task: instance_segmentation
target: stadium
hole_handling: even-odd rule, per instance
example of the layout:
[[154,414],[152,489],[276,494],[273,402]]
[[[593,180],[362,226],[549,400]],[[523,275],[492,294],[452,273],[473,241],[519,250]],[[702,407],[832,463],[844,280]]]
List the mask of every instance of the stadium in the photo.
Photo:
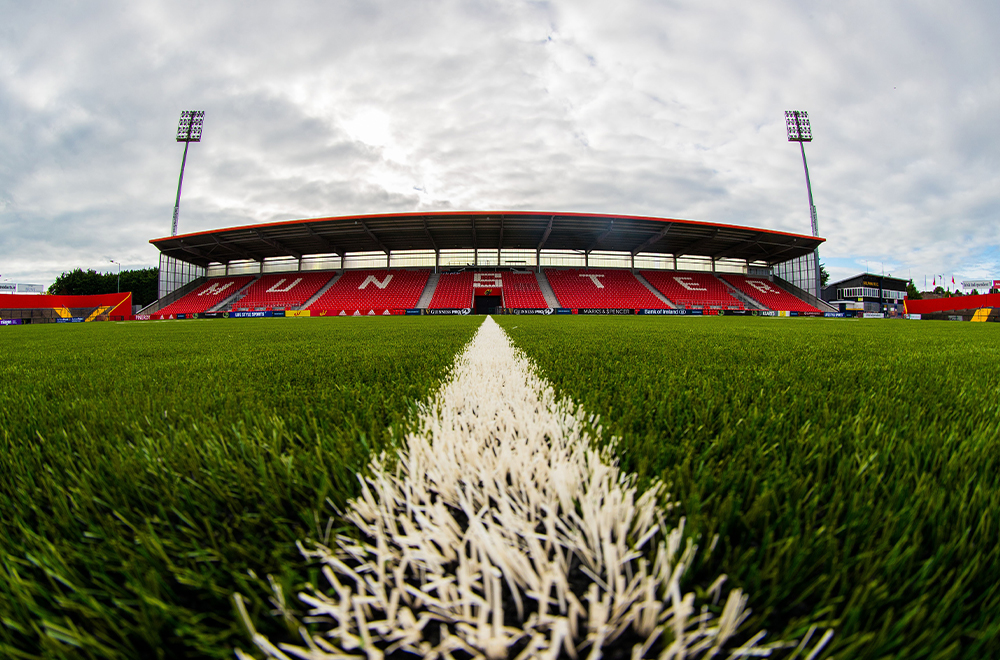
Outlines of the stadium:
[[252,225],[155,239],[150,242],[160,250],[160,300],[139,313],[156,319],[214,315],[368,315],[484,313],[687,314],[735,314],[774,313],[820,315],[838,311],[814,296],[815,252],[822,238],[722,224],[621,215],[506,211],[384,214],[325,218]]
[[[811,294],[821,238],[707,222],[605,214],[482,211],[342,216],[237,227],[152,239],[160,254],[160,299],[123,324],[129,317],[130,295],[35,297],[32,309],[12,297],[3,319],[32,324],[9,334],[0,395],[0,505],[6,513],[0,529],[0,656],[69,658],[582,658],[756,656],[792,659],[913,657],[976,658],[999,654],[995,515],[1000,490],[975,486],[1000,470],[994,396],[998,383],[993,324],[846,322],[813,317],[849,317]],[[190,322],[223,316],[246,321]]]

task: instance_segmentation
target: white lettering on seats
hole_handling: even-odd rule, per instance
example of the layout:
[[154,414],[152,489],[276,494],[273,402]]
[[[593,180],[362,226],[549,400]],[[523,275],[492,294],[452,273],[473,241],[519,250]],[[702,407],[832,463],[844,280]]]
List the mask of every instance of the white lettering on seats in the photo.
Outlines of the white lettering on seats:
[[676,276],[673,279],[688,291],[707,291],[707,289],[701,286],[690,277]]
[[763,293],[778,293],[764,281],[760,280],[752,280],[748,279],[747,283],[754,288]]
[[368,284],[373,283],[380,289],[385,289],[391,280],[393,276],[391,273],[387,274],[384,281],[379,281],[378,278],[373,275],[369,275],[358,288],[360,290],[366,288]]
[[475,288],[502,288],[502,277],[500,273],[475,273],[474,277],[473,286]]
[[275,293],[288,292],[292,288],[302,281],[302,278],[296,278],[292,283],[287,286],[283,288],[279,288],[286,279],[282,278],[269,288],[266,292],[270,293],[275,292]]
[[198,294],[199,297],[205,295],[219,295],[228,288],[233,285],[233,282],[228,282],[221,285],[221,287],[219,283],[213,283]]
[[597,279],[605,276],[602,274],[581,274],[578,276],[589,278],[594,284],[596,288],[605,288],[603,284]]

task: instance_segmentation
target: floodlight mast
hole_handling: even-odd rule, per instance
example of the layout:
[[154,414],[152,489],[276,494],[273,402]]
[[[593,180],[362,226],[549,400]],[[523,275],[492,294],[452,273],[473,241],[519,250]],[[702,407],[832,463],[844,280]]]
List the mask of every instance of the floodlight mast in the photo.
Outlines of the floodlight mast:
[[[785,111],[786,126],[788,141],[799,142],[804,168],[810,213],[812,235],[818,238],[818,218],[816,208],[814,204],[807,162],[803,143],[812,141],[811,125],[806,111]],[[815,288],[817,298],[821,298],[821,280],[818,249],[814,251],[815,261]]]
[[178,229],[179,207],[184,172],[188,148],[191,142],[200,142],[205,111],[182,111],[178,127],[176,141],[185,143],[185,147],[182,160],[173,216],[171,236],[176,236]]

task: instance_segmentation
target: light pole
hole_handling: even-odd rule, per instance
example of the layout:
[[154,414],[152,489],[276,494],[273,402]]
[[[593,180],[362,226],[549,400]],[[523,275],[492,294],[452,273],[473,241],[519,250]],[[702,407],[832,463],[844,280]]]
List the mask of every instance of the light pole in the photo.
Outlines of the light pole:
[[117,288],[119,294],[120,292],[120,275],[121,265],[120,263],[112,259],[108,261],[111,263],[117,264],[118,268],[117,283]]
[[180,201],[182,184],[188,149],[191,142],[200,142],[202,134],[202,129],[205,111],[182,111],[177,132],[176,141],[185,143],[173,216],[171,236],[176,236],[178,228],[179,205]]
[[[818,220],[816,208],[814,204],[808,168],[803,143],[812,141],[811,128],[807,111],[785,111],[786,126],[788,141],[799,142],[806,180],[811,222],[812,235],[818,238]],[[815,288],[817,297],[821,297],[821,282],[818,249],[813,252],[815,263]]]

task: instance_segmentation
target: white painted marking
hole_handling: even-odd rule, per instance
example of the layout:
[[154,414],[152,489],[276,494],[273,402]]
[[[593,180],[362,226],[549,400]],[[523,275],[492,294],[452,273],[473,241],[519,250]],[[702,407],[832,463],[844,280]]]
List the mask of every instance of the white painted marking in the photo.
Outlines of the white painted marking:
[[394,275],[390,273],[386,275],[384,281],[380,281],[375,275],[369,275],[358,288],[358,290],[365,289],[369,284],[373,284],[380,289],[385,289]]
[[233,282],[228,282],[220,286],[220,283],[213,283],[198,294],[198,296],[208,295],[215,296],[220,294],[233,285]]
[[503,285],[501,273],[496,272],[488,273],[474,273],[473,288],[502,288]]
[[[379,641],[387,652],[406,651],[421,657],[443,658],[459,650],[491,660],[505,658],[513,644],[527,644],[518,657],[556,658],[563,650],[571,657],[596,659],[629,628],[640,637],[630,657],[644,658],[666,629],[670,642],[658,657],[678,659],[715,656],[750,613],[740,589],[731,591],[718,618],[697,609],[694,593],[681,594],[680,580],[698,547],[683,541],[683,517],[678,528],[668,529],[664,518],[666,493],[660,483],[640,495],[633,476],[621,474],[611,451],[592,448],[583,410],[559,398],[489,316],[455,362],[451,377],[421,411],[417,428],[393,462],[377,457],[362,482],[362,496],[350,503],[345,519],[357,526],[367,543],[345,536],[300,548],[306,558],[321,563],[327,587],[298,594],[312,620],[325,629],[312,636],[302,630],[309,648],[282,644],[279,649],[254,629],[239,593],[233,599],[258,648],[273,658],[377,658],[384,656],[372,643]],[[734,653],[738,655],[769,655],[769,649],[794,643],[760,646],[761,633]],[[276,613],[294,618],[279,587],[274,586]],[[710,597],[719,598],[725,575],[706,588]],[[436,646],[424,638],[430,629],[438,639]],[[240,660],[251,657],[237,650]]]
[[591,274],[581,274],[578,276],[589,278],[597,288],[605,288],[602,282],[598,278],[605,276],[602,274]]
[[676,282],[689,291],[707,291],[707,289],[698,284],[692,277],[684,276],[676,276],[673,278]]
[[287,292],[295,286],[302,281],[303,278],[297,278],[290,284],[284,288],[280,288],[282,283],[286,281],[286,278],[280,279],[265,292],[269,293],[274,292]]
[[754,288],[763,293],[770,293],[768,294],[778,293],[768,284],[764,281],[760,280],[754,280],[748,279],[747,283]]

